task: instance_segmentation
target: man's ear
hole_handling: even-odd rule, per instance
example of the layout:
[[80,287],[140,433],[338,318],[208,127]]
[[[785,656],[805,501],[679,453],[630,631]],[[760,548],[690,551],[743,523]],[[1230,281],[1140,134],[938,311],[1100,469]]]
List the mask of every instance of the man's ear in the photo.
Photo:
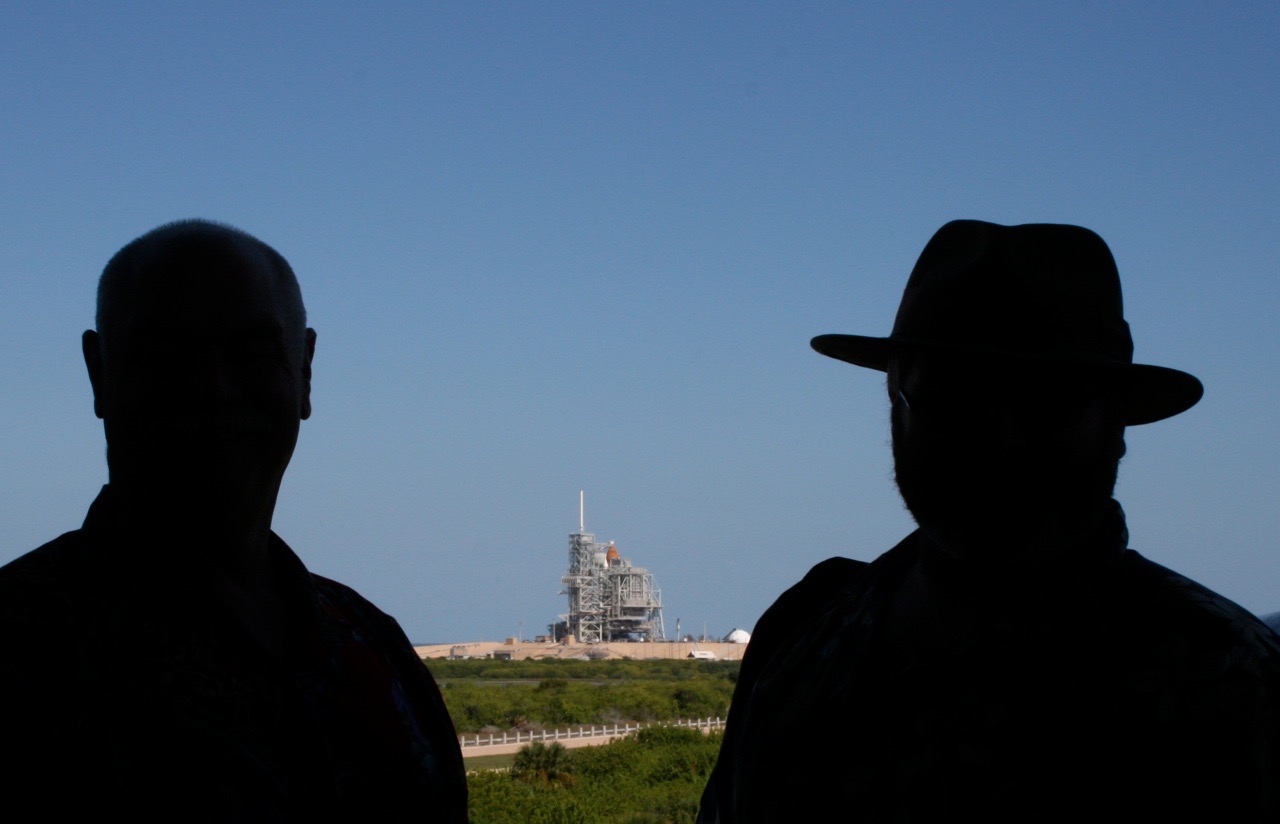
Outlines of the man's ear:
[[304,360],[302,367],[302,378],[300,416],[302,420],[309,419],[312,410],[310,397],[311,381],[311,365],[314,354],[316,341],[316,332],[310,328],[305,329]]
[[104,390],[105,381],[103,372],[104,368],[100,340],[98,333],[92,330],[86,330],[82,336],[82,351],[92,388],[94,403],[94,413],[99,419],[103,418]]

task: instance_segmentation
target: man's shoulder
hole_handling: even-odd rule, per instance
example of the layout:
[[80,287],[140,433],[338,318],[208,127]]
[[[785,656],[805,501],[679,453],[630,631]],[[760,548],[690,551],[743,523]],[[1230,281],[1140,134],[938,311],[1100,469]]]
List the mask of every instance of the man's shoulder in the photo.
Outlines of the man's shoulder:
[[326,614],[337,621],[355,626],[376,627],[395,623],[394,619],[351,587],[333,579],[308,571],[310,578]]
[[86,649],[86,631],[94,628],[102,617],[101,604],[113,598],[97,553],[80,530],[64,534],[0,567],[0,647],[5,650],[0,662],[0,693],[11,696],[20,691],[32,700],[42,697],[38,693],[49,688],[50,682],[66,676],[68,669],[81,663]]
[[1122,557],[1119,571],[1122,588],[1116,592],[1117,598],[1124,600],[1135,623],[1157,629],[1186,643],[1227,647],[1265,657],[1280,667],[1280,638],[1258,617],[1224,596],[1185,576],[1146,558],[1134,550],[1127,550]]
[[783,612],[787,613],[825,611],[845,591],[861,581],[870,563],[838,556],[834,556],[814,565],[801,580],[782,593],[765,614]]
[[83,556],[85,545],[81,530],[72,530],[14,559],[0,567],[0,580],[42,575],[54,574],[74,566]]
[[24,604],[44,602],[46,606],[54,606],[48,601],[80,596],[82,590],[100,578],[100,572],[94,568],[100,559],[80,529],[62,535],[0,567],[0,611],[12,618],[14,609]]
[[839,603],[846,593],[861,583],[870,563],[837,556],[825,560],[813,566],[801,580],[783,592],[756,622],[748,649],[748,660],[743,663],[746,675],[751,676],[777,651],[788,647],[794,642],[796,633],[804,632]]
[[758,683],[771,667],[775,658],[785,656],[810,629],[862,584],[871,563],[838,556],[826,559],[813,566],[803,578],[782,593],[756,622],[739,673],[729,714],[729,722],[719,759],[702,797],[699,822],[719,821],[723,811],[732,810],[735,765],[744,752],[744,728],[756,714],[768,715],[769,710],[753,710],[753,694]]
[[416,659],[411,643],[397,621],[351,587],[329,578],[313,573],[309,573],[316,591],[321,609],[328,622],[357,637],[364,643],[379,649],[383,654],[398,658],[407,653]]
[[911,554],[915,532],[869,563],[840,556],[831,557],[813,566],[800,581],[782,593],[760,620],[792,620],[805,617],[816,618],[843,602],[870,579],[893,574],[893,570],[901,565],[900,561]]
[[396,695],[397,711],[406,719],[405,728],[415,729],[414,754],[426,767],[425,774],[430,787],[427,791],[442,805],[447,817],[465,818],[466,796],[464,770],[454,728],[440,692],[424,662],[419,658],[397,621],[349,586],[314,573],[310,573],[327,625],[327,631],[334,634],[337,660],[349,678],[363,679],[366,685],[375,685],[374,690],[364,689],[366,695],[382,692]]
[[131,577],[135,571],[127,565],[122,569],[121,547],[117,532],[111,528],[109,487],[104,487],[91,505],[84,523],[80,528],[69,531],[0,567],[0,591],[19,598],[25,593],[44,593],[50,591],[68,590],[83,598],[85,593],[104,589]]
[[803,586],[809,588],[826,589],[845,585],[854,580],[869,566],[869,562],[852,559],[840,556],[834,556],[814,565],[806,574],[796,586]]

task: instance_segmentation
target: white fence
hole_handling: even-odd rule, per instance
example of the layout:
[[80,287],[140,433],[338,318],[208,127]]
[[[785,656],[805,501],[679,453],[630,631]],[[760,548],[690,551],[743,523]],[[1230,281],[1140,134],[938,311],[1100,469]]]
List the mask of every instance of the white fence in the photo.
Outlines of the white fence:
[[560,741],[572,739],[625,736],[647,727],[685,727],[707,731],[724,729],[725,719],[715,718],[680,720],[667,722],[637,723],[576,727],[562,730],[522,731],[465,735],[459,736],[460,747],[482,747],[498,745],[530,743],[536,741]]

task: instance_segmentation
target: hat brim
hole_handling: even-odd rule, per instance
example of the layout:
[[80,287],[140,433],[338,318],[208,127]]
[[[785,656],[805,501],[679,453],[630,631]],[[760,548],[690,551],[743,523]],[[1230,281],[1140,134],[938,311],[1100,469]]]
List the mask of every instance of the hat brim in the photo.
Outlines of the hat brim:
[[1203,396],[1203,385],[1195,376],[1172,368],[1066,355],[1044,355],[1020,351],[961,346],[920,341],[908,341],[890,338],[837,334],[825,334],[811,339],[811,347],[820,354],[855,365],[886,372],[890,360],[897,352],[943,350],[989,359],[1002,357],[1017,360],[1028,360],[1089,368],[1109,373],[1118,379],[1123,389],[1123,399],[1126,427],[1156,422],[1180,414],[1195,405]]

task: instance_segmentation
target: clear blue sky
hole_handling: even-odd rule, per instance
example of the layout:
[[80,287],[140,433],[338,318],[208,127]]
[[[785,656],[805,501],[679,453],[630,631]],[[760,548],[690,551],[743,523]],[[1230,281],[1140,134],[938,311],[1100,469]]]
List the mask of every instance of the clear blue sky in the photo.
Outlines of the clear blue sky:
[[931,233],[949,218],[1082,223],[1102,233],[1118,259],[1139,360],[1186,369],[1205,381],[1205,401],[1175,420],[1131,430],[1117,495],[1128,510],[1133,547],[1259,612],[1280,609],[1280,458],[1277,314],[1280,309],[1280,7],[1273,3],[408,3],[8,3],[0,30],[0,388],[0,562],[77,526],[105,475],[103,441],[79,355],[79,333],[92,324],[95,277],[117,247],[161,222],[199,216],[232,223],[272,243],[295,265],[318,339],[313,407],[281,496],[275,527],[314,571],[347,582],[399,619],[415,642],[473,640],[539,632],[566,608],[560,586],[581,488],[587,490],[587,527],[655,574],[665,596],[667,625],[719,634],[745,626],[815,562],[834,554],[870,560],[912,528],[891,483],[886,400],[878,375],[817,356],[807,346],[815,333],[887,334],[908,272]]

